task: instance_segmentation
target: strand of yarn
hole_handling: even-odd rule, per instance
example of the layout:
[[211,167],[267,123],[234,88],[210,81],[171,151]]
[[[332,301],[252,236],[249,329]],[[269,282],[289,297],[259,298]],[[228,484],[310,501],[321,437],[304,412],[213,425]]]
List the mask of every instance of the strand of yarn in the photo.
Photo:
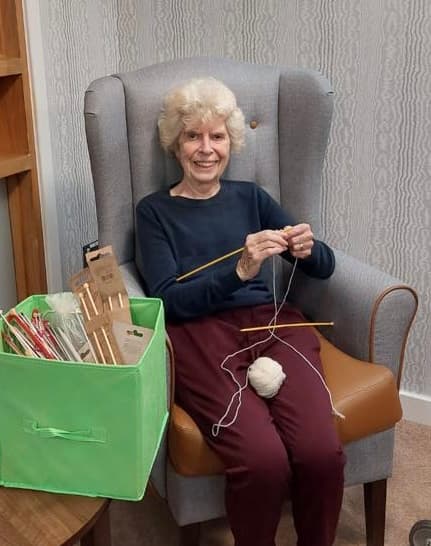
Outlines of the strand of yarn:
[[[220,365],[221,369],[227,372],[231,377],[238,389],[232,396],[225,412],[216,424],[212,424],[212,436],[217,437],[221,428],[228,428],[236,421],[242,402],[242,392],[247,388],[249,381],[250,367],[247,369],[245,381],[243,385],[239,382],[231,370],[226,367],[226,363],[232,358],[243,352],[247,351],[270,340],[273,335],[273,330],[271,330],[266,338],[226,356]],[[275,313],[268,325],[275,324],[277,316],[281,309],[281,307],[277,310],[275,286],[275,259],[273,256],[272,263],[272,275],[273,297],[275,305]],[[296,258],[291,271],[287,287],[281,304],[284,305],[291,286],[293,277],[295,272],[298,259]],[[235,412],[230,421],[226,423],[224,422],[227,418],[235,401],[237,401]],[[277,362],[277,365],[281,367]]]
[[[332,414],[344,420],[345,416],[336,409],[334,405],[331,393],[322,375],[316,367],[311,363],[309,359],[293,346],[275,334],[275,328],[271,328],[266,338],[226,356],[219,367],[225,371],[230,375],[238,390],[233,394],[225,412],[218,422],[212,425],[212,436],[217,437],[221,428],[227,428],[234,424],[238,416],[240,408],[242,404],[242,393],[247,387],[249,382],[260,396],[270,398],[276,395],[286,377],[279,363],[267,357],[260,357],[251,364],[247,370],[245,381],[243,385],[239,382],[231,370],[226,367],[226,363],[232,358],[243,352],[247,351],[274,338],[288,347],[304,360],[304,361],[317,375],[328,394],[331,406]],[[279,306],[277,305],[276,296],[276,289],[274,260],[273,256],[272,265],[272,282],[274,306],[274,315],[267,326],[277,326],[277,318],[288,297],[296,268],[298,260],[296,257],[290,274],[287,287]],[[236,408],[234,414],[229,422],[223,423],[228,416],[235,401],[237,401]]]
[[[344,415],[336,409],[333,403],[332,395],[327,385],[325,380],[320,372],[310,361],[306,356],[297,349],[287,342],[279,337],[275,332],[275,328],[270,331],[271,338],[273,337],[288,347],[304,360],[318,376],[321,382],[328,394],[331,406],[332,414],[342,419],[345,419],[345,415]],[[276,320],[278,315],[286,301],[288,294],[290,290],[290,285],[294,276],[292,274],[289,280],[288,286],[280,305],[277,310],[277,302],[274,295],[274,305],[275,309],[274,322],[274,327],[276,324]],[[273,292],[275,296],[275,279],[274,268],[273,270]],[[293,272],[295,270],[297,263],[297,258],[294,264]]]
[[317,374],[320,380],[328,394],[332,410],[332,414],[337,416],[342,419],[345,419],[345,416],[336,409],[333,403],[332,396],[330,391],[322,375],[316,367],[312,364],[308,358],[292,345],[275,334],[272,336],[277,339],[277,340],[285,345],[293,351],[304,360],[305,363],[311,367],[313,371]]
[[[248,367],[248,377],[249,381],[259,396],[266,398],[272,398],[277,394],[282,384],[285,380],[286,376],[280,364],[271,358],[267,357],[259,357]],[[279,307],[277,309],[275,278],[274,256],[272,266],[273,266],[272,285],[274,305],[274,315],[268,325],[276,326],[278,315],[286,300],[290,290],[297,264],[297,259],[295,260],[285,293]],[[274,327],[270,332],[270,337],[273,337]]]
[[[266,338],[226,356],[220,365],[221,369],[228,373],[238,388],[238,390],[233,394],[225,412],[218,422],[212,425],[212,436],[217,437],[221,428],[227,428],[234,424],[237,418],[242,402],[242,392],[248,387],[248,378],[249,374],[247,369],[245,381],[243,385],[239,382],[232,371],[228,368],[225,365],[227,361],[241,353],[249,350],[271,339],[271,335],[268,335]],[[236,408],[233,417],[228,423],[224,423],[224,421],[228,416],[235,401],[237,400]]]

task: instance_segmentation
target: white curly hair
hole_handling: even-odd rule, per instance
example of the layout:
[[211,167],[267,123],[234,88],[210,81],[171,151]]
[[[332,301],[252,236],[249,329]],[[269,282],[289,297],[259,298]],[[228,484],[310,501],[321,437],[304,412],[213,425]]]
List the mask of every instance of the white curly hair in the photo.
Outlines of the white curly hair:
[[159,135],[161,144],[164,150],[175,153],[178,148],[178,139],[185,126],[191,123],[205,123],[217,117],[224,119],[229,136],[232,151],[237,152],[243,147],[245,138],[245,125],[244,116],[236,101],[234,93],[222,82],[212,77],[193,79],[171,90],[165,97],[161,113],[158,120]]

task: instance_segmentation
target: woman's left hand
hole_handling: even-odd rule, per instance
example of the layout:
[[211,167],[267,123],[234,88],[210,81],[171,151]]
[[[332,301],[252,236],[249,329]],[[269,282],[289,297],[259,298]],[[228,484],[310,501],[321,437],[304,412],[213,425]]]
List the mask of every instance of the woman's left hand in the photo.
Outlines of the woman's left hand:
[[302,223],[294,226],[287,230],[287,238],[290,254],[294,257],[300,259],[304,259],[310,256],[311,254],[314,243],[314,236],[309,224]]

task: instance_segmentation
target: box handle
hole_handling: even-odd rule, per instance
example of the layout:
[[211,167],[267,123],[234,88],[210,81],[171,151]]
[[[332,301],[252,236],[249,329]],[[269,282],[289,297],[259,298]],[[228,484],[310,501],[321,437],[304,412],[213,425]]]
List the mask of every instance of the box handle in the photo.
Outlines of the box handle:
[[105,429],[98,428],[83,430],[74,430],[72,431],[60,429],[53,427],[41,427],[34,421],[26,421],[24,427],[25,431],[39,436],[42,438],[60,438],[75,441],[106,443],[106,433]]

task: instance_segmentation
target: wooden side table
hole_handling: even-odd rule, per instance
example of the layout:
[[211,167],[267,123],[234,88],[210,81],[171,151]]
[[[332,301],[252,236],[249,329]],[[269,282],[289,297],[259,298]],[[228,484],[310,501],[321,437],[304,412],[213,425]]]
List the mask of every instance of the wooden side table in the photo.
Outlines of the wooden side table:
[[30,490],[0,487],[0,546],[72,546],[80,541],[80,546],[111,546],[109,519],[109,499],[48,493]]

